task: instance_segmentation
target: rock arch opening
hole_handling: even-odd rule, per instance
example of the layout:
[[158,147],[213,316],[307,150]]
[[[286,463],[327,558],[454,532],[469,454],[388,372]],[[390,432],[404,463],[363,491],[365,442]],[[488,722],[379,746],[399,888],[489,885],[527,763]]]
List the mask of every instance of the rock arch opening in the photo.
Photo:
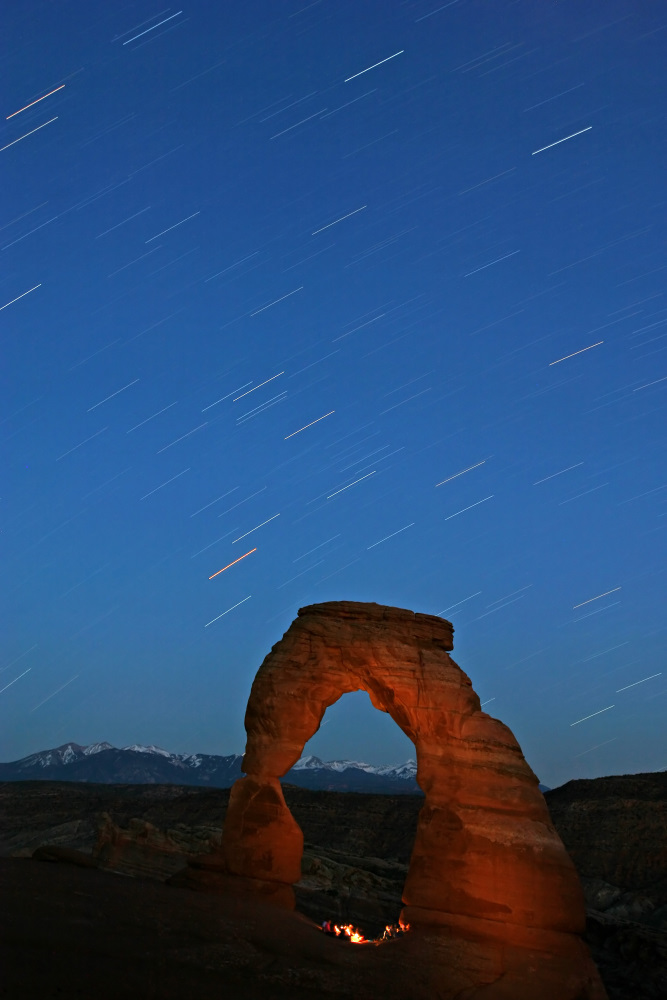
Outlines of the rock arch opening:
[[[305,834],[300,879],[295,885],[296,909],[320,924],[327,919],[339,926],[351,924],[362,931],[366,939],[379,940],[389,926],[398,932],[404,886],[416,834],[418,815],[424,797],[414,779],[417,748],[402,734],[387,714],[376,711],[364,691],[344,695],[327,710],[320,728],[328,722],[336,732],[324,743],[315,735],[304,747],[302,767],[287,774],[282,785],[286,803]],[[391,759],[402,762],[397,774],[375,771],[372,766]],[[380,740],[392,748],[382,761],[373,754],[373,741]],[[318,763],[336,758],[326,781]],[[303,797],[302,788],[326,789],[327,794]],[[316,785],[308,781],[312,768],[316,768]],[[370,762],[371,770],[359,768],[359,761]]]
[[[371,767],[394,766],[411,763],[409,770],[413,775],[416,768],[416,749],[413,743],[398,727],[387,712],[378,710],[373,706],[368,693],[361,689],[344,695],[327,709],[319,729],[304,746],[303,759],[311,757],[338,765],[339,761],[367,764]],[[291,781],[291,771],[286,780]],[[417,787],[414,782],[411,787]]]

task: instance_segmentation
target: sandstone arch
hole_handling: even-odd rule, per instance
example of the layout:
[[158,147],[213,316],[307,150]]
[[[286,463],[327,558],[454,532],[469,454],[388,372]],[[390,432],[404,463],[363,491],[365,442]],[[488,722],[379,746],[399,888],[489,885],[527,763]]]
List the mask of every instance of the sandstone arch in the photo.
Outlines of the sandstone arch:
[[287,907],[294,906],[291,885],[299,880],[303,837],[284,800],[279,780],[300,757],[305,743],[317,731],[327,708],[347,692],[366,690],[376,708],[387,711],[416,747],[419,784],[425,795],[403,897],[403,918],[419,929],[449,942],[447,963],[466,967],[473,981],[509,975],[510,991],[493,996],[522,997],[517,985],[524,973],[543,998],[603,998],[604,992],[581,938],[585,922],[584,900],[576,872],[550,820],[543,796],[514,736],[505,725],[483,712],[469,678],[448,655],[453,646],[453,625],[437,617],[374,604],[330,602],[300,609],[296,620],[264,660],[253,683],[246,714],[247,745],[243,765],[246,774],[232,788],[219,857],[199,867],[223,869],[225,886],[258,891]]

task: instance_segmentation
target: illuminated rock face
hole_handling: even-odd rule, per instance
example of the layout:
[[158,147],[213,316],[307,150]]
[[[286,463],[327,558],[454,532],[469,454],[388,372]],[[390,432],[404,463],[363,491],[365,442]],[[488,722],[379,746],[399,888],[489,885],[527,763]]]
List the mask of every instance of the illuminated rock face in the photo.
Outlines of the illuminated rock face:
[[476,986],[502,979],[509,993],[484,990],[484,996],[522,998],[522,976],[545,999],[603,998],[605,994],[581,937],[585,924],[584,899],[575,869],[553,827],[536,778],[509,728],[483,712],[469,678],[447,654],[453,647],[453,626],[442,618],[374,604],[331,602],[303,608],[284,636],[267,655],[254,680],[246,712],[247,743],[242,777],[233,787],[223,833],[220,861],[225,879],[272,895],[284,905],[290,905],[289,887],[299,879],[303,837],[284,800],[279,780],[299,759],[305,744],[319,728],[326,709],[348,691],[367,690],[374,707],[388,713],[416,747],[419,784],[425,795],[403,897],[403,919],[422,931],[448,941],[445,965],[457,964],[464,981]]

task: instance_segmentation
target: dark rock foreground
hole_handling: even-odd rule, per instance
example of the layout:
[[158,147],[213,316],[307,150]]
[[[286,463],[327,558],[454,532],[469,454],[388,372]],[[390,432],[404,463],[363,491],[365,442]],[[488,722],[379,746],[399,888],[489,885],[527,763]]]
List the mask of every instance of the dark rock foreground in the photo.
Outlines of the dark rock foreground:
[[[0,920],[0,997],[189,997],[262,998],[346,996],[438,1000],[423,981],[405,985],[400,968],[429,961],[413,938],[391,943],[402,948],[395,970],[393,960],[376,967],[367,950],[327,939],[306,918],[350,920],[372,936],[401,912],[401,894],[422,798],[331,793],[285,788],[289,808],[303,829],[306,843],[297,906],[306,916],[282,913],[279,920],[250,903],[159,884],[218,839],[230,792],[167,786],[102,786],[44,782],[0,783]],[[552,818],[581,876],[588,907],[587,939],[611,1000],[664,1000],[667,996],[667,773],[574,781],[546,795]],[[82,864],[108,870],[88,870]]]
[[410,992],[410,984],[396,985],[402,962],[378,962],[379,952],[405,944],[405,939],[382,947],[358,947],[324,936],[316,926],[298,913],[281,913],[257,900],[199,893],[101,871],[92,871],[69,864],[48,864],[29,859],[0,859],[0,957],[1,975],[0,996],[14,1000],[58,997],[107,1000],[140,997],[144,1000],[310,1000],[354,996],[360,1000],[429,997],[429,992]]

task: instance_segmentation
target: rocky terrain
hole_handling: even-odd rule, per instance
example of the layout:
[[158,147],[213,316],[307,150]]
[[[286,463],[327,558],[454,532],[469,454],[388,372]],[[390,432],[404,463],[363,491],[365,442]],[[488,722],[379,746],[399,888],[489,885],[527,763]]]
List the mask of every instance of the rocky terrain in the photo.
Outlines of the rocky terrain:
[[554,824],[577,868],[583,886],[587,904],[587,931],[590,948],[603,974],[610,998],[667,997],[667,771],[572,781],[545,794]]
[[[31,857],[38,847],[73,849],[92,856],[101,867],[131,875],[165,879],[185,866],[187,859],[206,852],[220,842],[221,828],[229,797],[229,789],[206,790],[176,786],[133,785],[105,786],[49,782],[0,783],[0,856]],[[305,834],[302,884],[297,889],[300,909],[319,921],[326,916],[363,922],[369,934],[381,930],[388,920],[397,920],[422,797],[333,793],[285,787],[285,795],[291,810]]]
[[[574,781],[545,794],[551,816],[580,874],[588,904],[588,940],[611,1000],[663,1000],[667,993],[667,773]],[[0,783],[0,856],[24,860],[34,855],[70,863],[50,865],[25,862],[37,880],[57,877],[46,872],[75,870],[75,865],[90,864],[155,884],[183,868],[189,859],[217,845],[230,791],[155,785],[117,786],[46,782]],[[326,917],[352,921],[373,936],[385,922],[396,920],[422,798],[415,796],[386,796],[316,792],[286,786],[286,800],[306,839],[300,884],[296,887],[298,909],[318,923]],[[104,875],[82,871],[79,878]],[[126,878],[122,885],[139,884]]]
[[547,793],[546,798],[551,815],[560,835],[582,878],[589,906],[622,918],[639,919],[652,926],[667,930],[667,772],[572,781]]
[[[40,844],[64,845],[91,852],[95,843],[102,813],[107,812],[120,827],[126,827],[133,818],[145,820],[161,830],[169,830],[182,823],[191,830],[214,829],[219,837],[229,797],[229,789],[205,789],[167,785],[102,785],[33,781],[0,783],[0,856],[28,856]],[[286,785],[285,795],[294,816],[304,831],[306,842],[348,851],[361,857],[376,856],[408,862],[413,843],[417,817],[424,800],[416,796],[391,796],[311,791]]]

